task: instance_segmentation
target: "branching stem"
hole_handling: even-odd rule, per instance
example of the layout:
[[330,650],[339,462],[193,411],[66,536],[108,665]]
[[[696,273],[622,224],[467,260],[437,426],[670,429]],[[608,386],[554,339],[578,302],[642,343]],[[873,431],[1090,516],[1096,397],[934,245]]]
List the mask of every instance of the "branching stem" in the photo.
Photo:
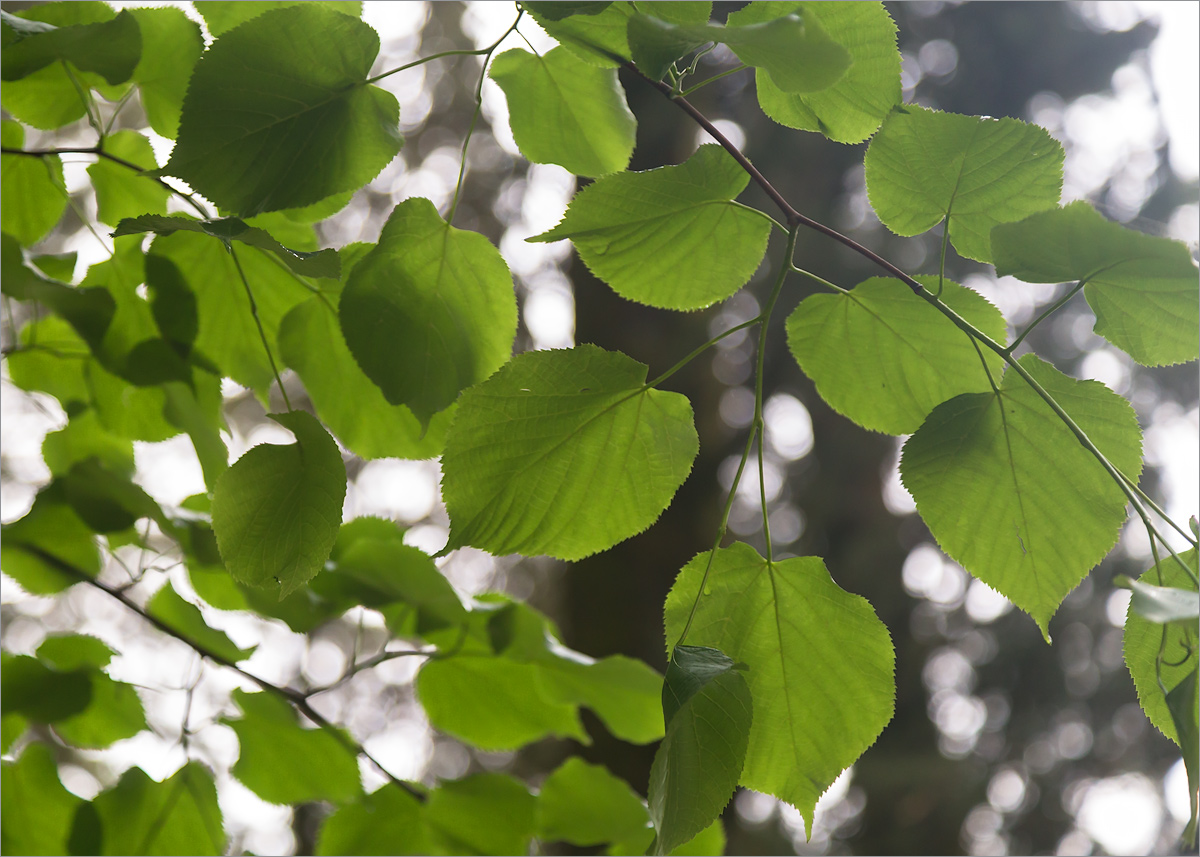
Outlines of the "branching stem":
[[288,412],[293,410],[274,358],[263,326],[257,309],[257,305],[245,274],[232,242],[226,242],[226,247],[233,260],[249,301],[251,313],[256,325],[273,374]]

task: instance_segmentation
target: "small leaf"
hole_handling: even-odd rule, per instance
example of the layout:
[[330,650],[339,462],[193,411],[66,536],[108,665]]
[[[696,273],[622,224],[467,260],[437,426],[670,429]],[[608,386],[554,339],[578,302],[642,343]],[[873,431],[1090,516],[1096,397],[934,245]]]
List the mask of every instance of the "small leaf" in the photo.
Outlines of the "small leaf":
[[148,614],[185,637],[226,660],[235,663],[249,658],[256,646],[245,649],[238,648],[224,632],[214,629],[207,624],[200,610],[180,597],[171,585],[167,583],[148,602],[145,609]]
[[1086,280],[1085,295],[1096,316],[1095,332],[1123,350],[1142,365],[1155,366],[1196,360],[1200,349],[1200,287],[1196,265],[1185,243],[1140,233],[1106,219],[1083,200],[1063,207],[1033,215],[1020,222],[996,227],[992,235],[997,273],[1036,283]]
[[995,225],[1011,222],[1057,205],[1062,187],[1063,147],[1042,128],[1010,118],[997,119],[940,112],[908,104],[890,115],[871,142],[865,158],[866,180],[870,202],[884,225],[900,236],[918,235],[947,220],[950,242],[961,256],[985,262],[993,260],[989,234]]
[[803,816],[810,834],[816,800],[848,766],[854,763],[875,740],[892,717],[895,696],[894,653],[888,631],[865,599],[838,588],[819,557],[798,557],[770,563],[748,545],[737,543],[716,552],[704,595],[699,594],[709,553],[697,555],[680,573],[667,598],[664,611],[667,640],[678,640],[698,595],[700,599],[687,640],[693,644],[717,648],[748,667],[745,674],[754,702],[754,718],[740,784],[791,803]]
[[[787,321],[788,344],[801,369],[813,380],[822,398],[837,411],[865,428],[896,435],[914,433],[935,406],[961,393],[990,391],[989,380],[971,339],[951,321],[897,279],[870,278],[846,293],[813,295],[803,300]],[[978,293],[946,280],[941,298],[953,311],[1002,344],[1006,341],[1006,322],[1000,312]],[[999,356],[985,350],[984,358],[991,372],[998,377],[1002,366]],[[917,277],[919,282],[934,293],[938,289],[937,277]]]
[[587,345],[568,350],[529,352],[518,356],[485,382],[464,393],[442,457],[443,491],[452,524],[447,551],[470,544],[495,554],[550,555],[571,561],[601,551],[644,530],[661,514],[689,472],[699,447],[689,402],[681,395],[644,388],[647,367],[624,355]]
[[297,443],[288,446],[262,445],[248,451],[217,480],[213,500],[213,528],[226,566],[235,579],[250,586],[278,587],[281,599],[318,574],[331,551],[338,532],[346,486],[346,471],[335,442],[313,417],[303,412],[270,415],[274,420],[294,433]]
[[496,773],[478,773],[456,781],[445,782],[429,795],[426,811],[428,825],[436,840],[441,840],[447,854],[527,854],[534,829],[534,819],[536,800],[525,785],[510,776]]
[[[901,477],[940,547],[967,570],[1031,615],[1048,640],[1048,622],[1064,598],[1111,549],[1126,516],[1125,497],[1104,469],[1029,384],[1010,367],[996,393],[963,394],[937,407],[904,446],[900,467]],[[1073,380],[1031,354],[1021,358],[1020,365],[1049,393],[1118,469],[1135,482],[1141,470],[1141,433],[1131,405],[1098,382]]]
[[296,721],[295,713],[287,703],[269,693],[251,693],[236,689],[234,699],[244,716],[236,720],[222,720],[237,733],[240,750],[238,760],[230,770],[235,777],[264,800],[279,805],[321,800],[340,802],[351,801],[363,793],[356,759],[334,735],[323,729],[303,729]]
[[653,853],[661,856],[691,839],[718,818],[734,792],[743,769],[753,719],[750,687],[731,659],[718,650],[704,647],[677,646],[670,662],[662,693],[667,732],[651,766],[648,804],[656,832]]
[[[60,220],[67,204],[61,158],[55,155],[36,157],[5,154],[0,156],[0,228],[23,246],[31,246],[46,236]],[[3,147],[21,149],[24,143],[24,129],[16,121],[2,120]]]
[[68,854],[68,836],[77,808],[86,802],[64,789],[51,750],[45,743],[36,742],[27,746],[16,761],[4,761],[0,772],[0,849],[6,854]]
[[398,130],[398,105],[394,95],[364,82],[380,47],[377,33],[363,22],[312,3],[268,11],[221,36],[196,64],[183,106],[177,142],[163,174],[177,176],[222,208],[241,216],[304,206],[361,186],[375,177],[398,153],[402,143]]
[[523,155],[532,162],[557,164],[578,175],[594,177],[625,170],[633,151],[636,135],[636,121],[628,107],[615,70],[597,68],[579,59],[563,47],[556,47],[541,57],[519,49],[507,51],[494,59],[488,75],[503,89],[508,103],[512,133]]
[[188,18],[181,8],[137,8],[129,10],[136,20],[142,35],[142,55],[131,77],[137,84],[148,122],[155,132],[169,139],[174,139],[177,135],[182,106],[192,72],[205,47],[199,25]]
[[176,854],[220,855],[225,853],[226,842],[213,774],[199,762],[191,762],[161,784],[151,779],[138,767],[131,767],[123,774],[115,787],[98,795],[93,802],[103,848],[95,851],[75,851],[71,853],[96,853],[104,855],[141,854],[165,855]]
[[36,656],[41,662],[60,672],[68,672],[78,669],[92,668],[99,669],[107,666],[116,652],[101,640],[92,636],[71,634],[47,637],[37,649]]
[[322,825],[318,838],[315,853],[321,857],[336,857],[349,854],[362,855],[426,855],[435,853],[425,821],[422,804],[406,791],[392,784],[388,784],[356,802],[339,807]]
[[60,60],[68,61],[81,71],[99,73],[112,85],[129,80],[141,56],[142,40],[137,21],[129,11],[121,11],[111,21],[53,28],[35,32],[26,31],[25,37],[5,46],[0,64],[0,77],[6,81],[18,80]]
[[564,841],[577,846],[595,845],[622,840],[636,835],[644,829],[648,821],[647,811],[640,798],[627,784],[600,765],[589,764],[579,757],[570,757],[543,782],[537,804],[537,836],[547,842]]
[[360,366],[392,405],[407,405],[425,427],[433,414],[451,405],[463,389],[484,380],[509,359],[516,328],[516,307],[511,275],[499,252],[483,235],[454,228],[441,219],[429,199],[411,198],[396,206],[384,227],[377,246],[354,266],[341,297],[339,314],[346,343]]
[[749,280],[764,256],[771,223],[758,212],[733,204],[734,199],[746,186],[750,178],[719,145],[704,145],[684,164],[642,172],[622,173],[597,180],[576,195],[558,227],[528,240],[546,242],[569,238],[590,270],[622,296],[648,305],[671,309],[698,309],[729,297]]

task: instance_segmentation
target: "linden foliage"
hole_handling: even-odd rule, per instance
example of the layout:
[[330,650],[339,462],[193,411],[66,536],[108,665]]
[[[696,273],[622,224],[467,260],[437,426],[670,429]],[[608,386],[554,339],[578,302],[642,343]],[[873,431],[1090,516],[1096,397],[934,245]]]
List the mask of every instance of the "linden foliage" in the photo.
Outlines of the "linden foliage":
[[[347,480],[342,448],[362,457],[441,458],[454,548],[578,560],[651,527],[689,474],[699,450],[691,403],[630,357],[590,345],[511,356],[517,318],[512,279],[501,251],[419,197],[396,205],[377,244],[318,250],[312,224],[340,209],[401,150],[397,100],[372,77],[380,42],[355,3],[196,3],[215,40],[175,8],[116,11],[99,2],[44,4],[3,19],[3,295],[39,306],[6,360],[13,383],[57,398],[70,418],[42,447],[52,478],[23,518],[3,528],[3,571],[31,593],[51,596],[78,585],[99,588],[227,669],[251,655],[205,621],[208,607],[251,611],[307,632],[359,605],[380,611],[393,635],[425,647],[415,691],[433,726],[484,750],[512,750],[550,735],[589,741],[579,710],[587,706],[621,740],[659,744],[646,799],[604,769],[572,758],[537,788],[496,772],[426,787],[398,780],[364,795],[354,738],[310,708],[307,695],[259,680],[260,692],[236,692],[228,722],[241,749],[231,774],[270,803],[330,802],[317,853],[526,853],[533,838],[628,853],[717,853],[724,844],[718,817],[739,784],[792,803],[810,824],[819,795],[869,748],[893,715],[892,639],[868,602],[839,588],[818,556],[777,560],[719,538],[681,571],[663,609],[670,658],[666,676],[623,656],[595,660],[564,648],[545,616],[500,594],[465,601],[390,522],[341,519]],[[1096,314],[1095,332],[1148,367],[1197,359],[1198,273],[1185,246],[1110,223],[1083,201],[1060,207],[1063,151],[1044,129],[1015,120],[943,113],[902,103],[895,27],[881,3],[756,2],[715,25],[709,3],[525,3],[513,17],[531,16],[561,45],[541,56],[524,48],[475,50],[509,101],[512,134],[525,157],[595,179],[574,197],[560,225],[530,241],[570,240],[586,266],[623,297],[663,309],[698,310],[730,297],[763,262],[772,229],[788,237],[760,327],[796,268],[791,256],[805,219],[776,193],[779,212],[759,212],[736,201],[751,179],[772,190],[730,144],[701,146],[685,163],[627,172],[637,124],[616,71],[623,65],[672,99],[680,96],[693,52],[721,42],[753,71],[763,112],[781,124],[844,142],[864,141],[868,198],[886,227],[906,237],[941,227],[956,251],[1029,283],[1074,282]],[[800,302],[787,320],[788,347],[831,407],[866,429],[907,435],[900,474],[943,550],[1031,616],[1043,633],[1062,600],[1112,548],[1132,504],[1163,556],[1137,583],[1124,651],[1144,710],[1182,749],[1195,799],[1197,553],[1166,554],[1152,503],[1137,488],[1143,441],[1131,405],[1098,382],[1074,380],[1031,353],[1016,359],[1001,312],[967,287],[886,267],[865,282],[834,285]],[[3,659],[3,820],[7,853],[223,853],[226,845],[212,770],[195,760],[161,783],[133,768],[89,803],[64,790],[40,724],[74,747],[103,749],[148,727],[136,691],[106,672],[114,651],[90,636],[51,636],[34,654]],[[73,259],[38,252],[68,207],[59,154],[24,150],[29,128],[53,131],[86,116],[95,132],[90,181],[115,253],[75,280]],[[264,398],[286,368],[302,380],[315,411],[272,414],[295,443],[258,446],[230,464],[222,435],[220,379],[232,378]],[[199,605],[166,586],[142,604],[99,579],[105,551],[142,540],[150,519],[186,566]],[[191,439],[209,490],[177,508],[162,508],[133,482],[132,443],[183,435]],[[102,129],[95,105],[138,96],[154,131],[176,141],[168,162],[159,165],[144,133]],[[1162,664],[1167,642],[1186,659]]]

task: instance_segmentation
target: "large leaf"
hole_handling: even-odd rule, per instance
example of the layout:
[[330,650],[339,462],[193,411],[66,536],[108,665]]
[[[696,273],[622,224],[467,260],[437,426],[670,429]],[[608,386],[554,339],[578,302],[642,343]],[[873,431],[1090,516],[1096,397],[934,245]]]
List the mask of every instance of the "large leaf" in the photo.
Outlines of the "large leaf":
[[464,393],[442,457],[443,493],[452,524],[447,550],[470,545],[498,554],[547,554],[571,561],[601,551],[646,529],[661,514],[689,472],[699,447],[690,405],[684,396],[644,388],[647,367],[624,355],[585,345],[570,350],[530,352],[520,355],[484,383]]
[[517,48],[495,58],[489,73],[505,93],[508,103],[512,133],[523,155],[532,162],[559,164],[577,175],[593,177],[620,171],[627,166],[635,145],[636,121],[628,107],[615,70],[598,68],[581,60],[564,48],[558,46],[541,57]]
[[633,12],[632,3],[613,2],[596,11],[583,10],[579,13],[561,17],[560,3],[534,3],[530,9],[531,17],[550,35],[582,60],[603,68],[616,68],[621,60],[631,58],[627,36],[627,26]]
[[98,23],[46,28],[31,24],[20,25],[23,31],[18,39],[6,44],[0,64],[0,77],[6,81],[18,80],[59,61],[68,61],[81,71],[98,73],[111,84],[119,84],[129,79],[141,56],[142,38],[136,19],[126,10],[117,14],[112,20]]
[[177,135],[182,106],[192,72],[205,47],[199,25],[188,18],[182,9],[167,8],[138,8],[129,10],[137,22],[143,39],[141,58],[133,74],[149,124],[155,132],[172,140]]
[[[1010,367],[996,393],[964,394],[939,406],[905,445],[900,466],[901,477],[940,547],[967,570],[1031,615],[1048,640],[1048,622],[1064,598],[1113,547],[1125,516],[1125,497],[1106,471],[1027,382]],[[1111,462],[1135,483],[1141,471],[1141,432],[1129,403],[1096,381],[1074,381],[1033,355],[1025,355],[1019,363],[1057,402]]]
[[516,306],[510,272],[496,248],[480,234],[453,228],[441,218],[428,198],[411,198],[399,204],[388,218],[376,247],[354,266],[341,297],[339,313],[346,344],[367,376],[377,384],[390,404],[408,406],[424,427],[434,414],[452,404],[463,389],[486,378],[510,358],[516,327]]
[[365,82],[379,49],[379,37],[371,27],[354,18],[311,3],[269,11],[229,31],[214,43],[196,65],[183,106],[176,146],[163,173],[181,178],[221,208],[242,216],[308,205],[332,195],[363,186],[388,164],[401,148],[397,100],[389,93]]
[[981,261],[991,261],[990,231],[998,224],[1015,221],[1058,204],[1062,184],[1063,148],[1045,129],[1010,118],[997,119],[940,112],[908,104],[896,110],[873,137],[865,158],[866,180],[870,201],[883,224],[902,237],[920,234],[947,220],[950,242],[961,255]]
[[295,445],[261,445],[250,450],[223,474],[215,485],[212,510],[213,528],[226,566],[235,579],[249,585],[277,589],[281,599],[315,576],[327,561],[338,533],[346,487],[346,471],[335,442],[314,418],[303,411],[271,415],[274,420],[295,434]]
[[[71,853],[163,855],[185,854],[218,855],[225,853],[226,842],[213,774],[200,763],[191,762],[164,782],[155,782],[138,767],[128,768],[114,788],[97,796],[93,803],[96,820],[96,842],[84,840],[78,844],[101,846]],[[73,842],[80,833],[78,820]]]
[[[787,321],[788,346],[803,371],[812,378],[822,398],[837,411],[865,428],[896,435],[912,434],[937,405],[961,393],[989,391],[989,380],[971,339],[951,321],[897,279],[870,278],[847,293],[813,295],[803,300]],[[946,281],[941,299],[959,315],[1002,344],[1006,337],[1006,323],[1001,313],[977,292]],[[985,361],[994,375],[1000,375],[1001,359],[991,351],[985,351]],[[938,285],[936,277],[918,277],[918,281],[935,293]]]
[[[454,411],[452,407],[433,415],[426,430],[406,405],[390,405],[379,387],[365,375],[346,345],[339,322],[335,296],[315,296],[296,306],[284,317],[279,327],[278,338],[281,359],[300,376],[317,414],[347,449],[366,459],[389,457],[412,459],[430,458],[441,452]],[[322,344],[320,350],[311,346],[318,342]]]
[[427,822],[441,853],[454,855],[465,854],[526,854],[534,831],[535,799],[524,784],[508,775],[496,773],[478,773],[456,781],[446,782],[430,794],[426,809]]
[[996,227],[992,236],[997,273],[1036,283],[1087,280],[1083,291],[1096,316],[1095,332],[1123,350],[1141,364],[1153,366],[1196,360],[1200,349],[1200,274],[1185,243],[1140,233],[1108,220],[1083,200],[1058,209],[1032,215],[1020,222]]
[[[830,784],[872,744],[892,716],[894,696],[894,652],[888,632],[867,601],[838,587],[818,557],[800,557],[769,563],[751,547],[738,543],[718,551],[686,642],[717,648],[748,667],[745,674],[754,702],[754,720],[740,784],[792,803],[803,815],[810,833],[815,802]],[[664,605],[667,641],[678,640],[700,589],[709,555],[698,555],[681,571]]]
[[[1185,657],[1194,646],[1195,625],[1173,624],[1165,626],[1147,619],[1132,610],[1132,602],[1126,618],[1123,644],[1126,664],[1133,680],[1140,704],[1152,724],[1175,743],[1183,747],[1165,696],[1158,683],[1156,664],[1165,633],[1166,640],[1163,649],[1162,682],[1168,693],[1178,687],[1196,667],[1196,656]],[[1187,573],[1173,558],[1168,556],[1139,576],[1139,582],[1146,584],[1171,586],[1195,592],[1197,588]],[[1198,569],[1197,550],[1193,548],[1180,556],[1195,575]]]
[[578,757],[571,757],[544,780],[537,803],[537,836],[546,842],[561,841],[583,846],[623,840],[636,835],[644,829],[648,820],[647,811],[641,800],[628,784],[613,775],[603,766],[590,764]]
[[224,721],[237,735],[240,749],[239,756],[231,771],[236,778],[267,802],[285,804],[322,800],[342,802],[353,800],[362,793],[357,759],[336,736],[323,729],[304,729],[297,723],[295,714],[289,704],[268,693],[248,693],[238,690],[234,692],[234,700],[243,713],[242,719]]
[[[97,220],[114,226],[124,218],[148,214],[166,215],[169,190],[153,179],[142,175],[126,166],[102,158],[87,168],[97,199]],[[121,130],[106,137],[103,144],[105,152],[147,170],[153,170],[158,166],[149,140],[137,131]]]
[[[24,246],[33,245],[46,236],[61,218],[67,204],[61,158],[54,155],[35,157],[6,154],[0,156],[0,228]],[[19,123],[4,119],[1,126],[3,147],[21,149],[24,142],[24,130]]]
[[63,788],[51,750],[46,744],[36,742],[27,746],[16,762],[5,761],[0,768],[0,848],[5,854],[50,855],[68,854],[68,836],[75,813],[83,801]]
[[681,645],[674,648],[662,692],[666,731],[651,768],[648,797],[650,813],[656,832],[652,853],[663,855],[693,838],[718,818],[736,788],[742,773],[754,717],[750,686],[730,658],[717,649]]
[[339,808],[322,824],[315,853],[324,857],[352,854],[361,855],[427,855],[433,853],[433,847],[423,814],[422,804],[409,793],[394,785],[389,784],[351,804]]
[[763,259],[771,224],[761,214],[731,202],[747,185],[749,177],[719,145],[704,145],[684,164],[636,173],[623,173],[601,179],[576,194],[558,227],[528,240],[546,242],[570,238],[588,268],[624,297],[657,307],[694,310],[724,299],[745,284]]
[[207,0],[199,8],[212,35],[217,38],[237,26],[268,11],[309,2],[352,17],[361,17],[361,3],[357,0]]
[[837,142],[858,143],[873,134],[901,98],[901,58],[896,42],[897,28],[881,2],[834,2],[827,0],[798,3],[757,1],[729,16],[731,24],[769,19],[787,13],[792,8],[802,8],[807,20],[817,19],[832,39],[849,52],[853,62],[847,72],[829,87],[813,92],[785,92],[761,69],[756,74],[757,97],[764,113],[773,120],[788,127],[818,132]]

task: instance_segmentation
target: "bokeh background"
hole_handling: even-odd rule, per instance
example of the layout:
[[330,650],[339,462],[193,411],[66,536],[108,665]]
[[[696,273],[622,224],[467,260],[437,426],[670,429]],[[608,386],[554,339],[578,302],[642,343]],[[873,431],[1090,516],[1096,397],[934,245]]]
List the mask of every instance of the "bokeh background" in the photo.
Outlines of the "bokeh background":
[[[782,320],[811,287],[791,278],[771,329],[766,365],[766,475],[776,556],[821,554],[841,587],[869,598],[897,644],[897,713],[874,747],[836,782],[819,806],[810,842],[795,811],[764,795],[740,791],[724,815],[730,854],[1172,854],[1187,816],[1185,775],[1176,749],[1141,714],[1120,651],[1128,595],[1111,581],[1148,565],[1148,544],[1140,525],[1128,524],[1117,548],[1062,605],[1047,647],[1031,620],[939,553],[897,477],[898,440],[859,429],[825,406],[785,349]],[[1032,120],[1046,127],[1066,147],[1064,201],[1086,198],[1115,221],[1198,245],[1198,3],[995,3],[885,3],[899,26],[905,100],[952,111]],[[678,569],[711,541],[753,412],[751,339],[735,334],[667,382],[693,401],[702,448],[692,474],[656,527],[604,553],[575,564],[457,551],[442,569],[463,592],[505,589],[550,614],[569,646],[594,656],[622,653],[665,667],[661,606]],[[111,665],[115,677],[138,684],[152,729],[105,751],[61,751],[59,771],[67,788],[89,798],[134,763],[161,779],[195,756],[214,767],[234,853],[310,853],[324,807],[279,808],[264,803],[227,775],[238,749],[231,729],[217,723],[240,680],[148,629],[105,596],[80,586],[55,599],[32,597],[6,576],[0,590],[0,646],[30,654],[47,634],[71,630],[103,637],[122,653]],[[657,374],[711,335],[756,315],[770,272],[765,265],[742,293],[707,311],[683,314],[645,308],[618,297],[573,259],[569,244],[525,244],[524,239],[556,225],[577,183],[559,167],[524,163],[507,129],[503,94],[487,81],[455,225],[480,231],[500,247],[514,274],[521,311],[519,350],[590,342],[632,355]],[[512,754],[479,753],[431,729],[413,695],[415,659],[401,657],[313,701],[322,714],[347,726],[395,776],[429,782],[482,769],[511,771],[535,784],[571,753],[604,764],[644,794],[654,748],[621,744],[585,712],[593,746],[549,739]],[[862,166],[865,145],[846,146],[774,125],[761,114],[745,73],[721,79],[692,98],[800,210],[851,235],[913,273],[936,272],[941,233],[901,240],[884,230],[867,205]],[[1091,313],[1079,296],[1029,338],[1029,345],[1071,375],[1100,380],[1132,400],[1146,435],[1146,488],[1179,522],[1198,511],[1197,364],[1145,371],[1091,332]],[[376,239],[389,211],[400,199],[426,195],[444,212],[450,205],[480,69],[478,57],[437,60],[381,81],[399,98],[406,146],[395,161],[320,231],[323,247]],[[205,609],[206,618],[242,645],[260,645],[245,668],[271,681],[300,687],[334,681],[357,652],[377,651],[387,641],[380,617],[360,609],[303,637],[276,621]],[[383,37],[377,72],[442,50],[489,44],[513,21],[514,7],[500,2],[367,2],[363,16]],[[438,463],[348,458],[347,517],[383,514],[408,526],[406,541],[431,551],[444,545],[449,522],[438,498]],[[15,389],[4,373],[1,518],[21,517],[49,475],[39,456],[42,437],[66,422],[55,400]],[[649,86],[624,79],[640,127],[632,170],[680,163],[707,137]],[[176,503],[204,486],[192,449],[184,436],[160,444],[137,444],[138,482],[161,503]],[[988,268],[950,252],[946,275],[983,293],[1020,327],[1066,288],[998,280]],[[289,442],[251,393],[227,381],[224,389],[232,457],[261,442]],[[876,274],[863,260],[818,234],[800,235],[799,264],[844,287]],[[128,581],[126,568],[144,569],[135,598],[171,579],[179,592],[192,592],[174,559],[121,548],[105,574]],[[47,243],[47,252],[79,251],[81,266],[105,258],[102,241],[70,212]],[[731,534],[761,548],[756,496],[734,504]],[[66,182],[82,212],[93,211],[83,156],[66,156]],[[86,124],[59,134],[57,145],[91,144]],[[736,61],[718,49],[701,61],[704,75]],[[115,127],[145,129],[134,103],[122,112]],[[7,347],[23,310],[15,304],[1,329]],[[520,29],[539,50],[550,43],[531,20]],[[769,202],[752,187],[742,200],[769,209]],[[285,376],[293,402],[304,399],[297,379]],[[717,2],[717,19],[744,4]],[[368,786],[384,779],[364,763]],[[172,144],[157,139],[160,163]]]

